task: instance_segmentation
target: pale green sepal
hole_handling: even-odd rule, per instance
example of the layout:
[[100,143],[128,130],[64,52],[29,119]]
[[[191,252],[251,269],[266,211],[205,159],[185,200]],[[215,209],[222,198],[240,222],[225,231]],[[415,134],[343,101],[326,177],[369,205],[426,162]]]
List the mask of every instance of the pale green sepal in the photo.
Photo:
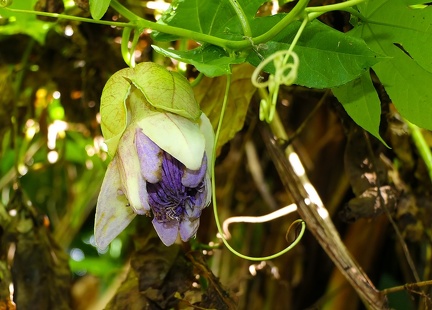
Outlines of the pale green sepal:
[[128,78],[133,74],[132,69],[128,68],[119,71],[110,77],[105,86],[102,93],[100,109],[101,119],[101,127],[108,150],[108,154],[112,157],[114,157],[120,139],[126,128],[128,120],[127,117],[127,110],[125,102],[129,94],[131,86]]
[[169,113],[161,113],[144,118],[139,121],[138,125],[142,130],[144,134],[148,137],[162,149],[184,164],[188,169],[197,170],[200,168],[205,148],[205,140],[204,136],[200,130],[199,125],[181,116]]
[[147,100],[153,107],[173,113],[177,114],[192,120],[197,121],[201,114],[200,108],[194,96],[193,90],[186,78],[176,72],[169,71],[164,67],[151,62],[139,63],[134,69],[134,74],[130,81],[144,94]]
[[128,199],[130,207],[138,214],[148,214],[150,207],[148,203],[148,198],[145,180],[141,174],[140,163],[135,143],[135,136],[137,127],[130,124],[124,133],[119,143],[116,156],[118,160],[118,168],[122,184],[122,190]]
[[139,89],[132,85],[132,87],[128,99],[127,104],[130,111],[130,115],[131,115],[129,123],[135,123],[140,120],[151,115],[160,113],[160,110],[158,110],[149,104],[143,93]]
[[131,208],[127,206],[128,201],[125,195],[119,195],[119,190],[121,187],[121,182],[116,159],[115,157],[109,165],[101,188],[97,203],[94,229],[96,246],[100,249],[105,249],[112,240],[124,230],[136,215]]

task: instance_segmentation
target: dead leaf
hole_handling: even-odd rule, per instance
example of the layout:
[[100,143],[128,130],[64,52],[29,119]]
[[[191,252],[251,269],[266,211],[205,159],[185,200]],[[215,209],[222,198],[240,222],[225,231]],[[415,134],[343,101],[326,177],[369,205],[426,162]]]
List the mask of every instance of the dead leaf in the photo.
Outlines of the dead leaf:
[[[217,150],[233,138],[236,133],[243,128],[244,123],[249,104],[256,89],[251,82],[251,77],[254,67],[248,64],[233,66],[230,89],[228,97],[228,101],[221,131],[217,145]],[[211,122],[214,129],[216,130],[219,120],[225,93],[227,77],[223,76],[213,78],[205,77],[194,89],[195,96],[203,112],[207,115]]]

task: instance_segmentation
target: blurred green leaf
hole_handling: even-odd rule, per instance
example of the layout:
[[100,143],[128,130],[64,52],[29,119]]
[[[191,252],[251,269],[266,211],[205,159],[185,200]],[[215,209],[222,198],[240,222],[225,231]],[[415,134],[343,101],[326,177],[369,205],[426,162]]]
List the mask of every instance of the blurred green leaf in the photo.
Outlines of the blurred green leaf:
[[8,226],[2,228],[2,233],[0,237],[0,244],[2,244],[0,250],[1,258],[6,255],[5,249],[13,245],[15,249],[11,266],[11,271],[15,290],[14,301],[18,309],[32,309],[36,304],[39,309],[69,309],[70,302],[71,276],[69,268],[67,264],[67,256],[53,238],[50,230],[37,219],[39,215],[36,210],[28,207],[32,203],[23,192],[21,188],[17,188],[14,192],[8,208],[17,210],[17,216],[12,217]]
[[63,120],[65,115],[64,109],[61,103],[60,99],[54,99],[52,103],[48,105],[48,112],[51,119],[56,120]]
[[[53,23],[42,21],[36,18],[36,15],[32,14],[24,13],[18,13],[10,11],[6,8],[0,8],[0,16],[3,18],[8,18],[7,24],[0,26],[0,34],[6,35],[23,34],[29,35],[41,44],[44,44],[46,35],[48,31]],[[14,9],[27,10],[33,10],[35,4],[38,0],[29,0],[23,1],[15,0],[8,8]]]
[[85,258],[81,261],[77,261],[72,259],[69,260],[69,265],[72,271],[72,272],[76,273],[80,272],[85,271],[93,275],[103,277],[113,275],[119,272],[123,265],[119,261],[110,259],[108,255],[106,258],[98,257],[91,257]]
[[86,148],[92,145],[93,141],[88,138],[83,136],[82,133],[72,131],[68,131],[66,135],[65,148],[64,160],[85,166],[86,162],[89,158],[86,152]]

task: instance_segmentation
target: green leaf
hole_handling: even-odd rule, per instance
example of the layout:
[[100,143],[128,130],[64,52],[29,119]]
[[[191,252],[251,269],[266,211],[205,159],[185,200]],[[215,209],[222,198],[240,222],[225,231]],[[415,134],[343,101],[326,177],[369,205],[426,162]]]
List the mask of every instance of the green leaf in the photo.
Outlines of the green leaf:
[[376,51],[392,58],[377,64],[373,68],[399,112],[411,122],[423,128],[432,129],[430,118],[432,114],[432,95],[430,89],[432,82],[432,60],[429,53],[432,48],[432,29],[430,25],[432,18],[432,8],[428,7],[424,9],[413,9],[407,6],[403,0],[374,0],[358,6],[365,20],[357,25],[350,34],[354,36],[363,38],[370,47]]
[[[315,20],[306,26],[294,50],[299,55],[300,63],[296,84],[314,88],[329,88],[342,85],[358,77],[370,67],[382,59],[378,55],[378,54],[369,49],[362,39],[354,38],[327,26],[320,22]],[[296,22],[291,24],[280,34],[271,41],[266,44],[264,48],[258,50],[249,56],[247,60],[252,64],[256,66],[261,62],[261,60],[280,50],[287,50],[300,26],[300,22]],[[265,71],[274,74],[276,70],[272,64],[265,67]]]
[[354,33],[361,36],[373,48],[380,52],[387,54],[389,50],[399,48],[407,53],[407,57],[411,57],[422,67],[432,73],[432,60],[429,52],[432,48],[432,31],[431,27],[432,13],[432,7],[421,9],[413,9],[406,5],[405,0],[374,0],[362,5],[360,11],[365,17],[366,21],[357,28]]
[[110,4],[111,0],[89,0],[90,10],[91,15],[93,19],[98,20],[100,20],[106,12],[107,11]]
[[152,44],[153,49],[162,55],[187,63],[194,65],[197,70],[210,77],[220,76],[222,75],[231,74],[231,64],[239,64],[244,62],[244,58],[235,58],[228,56],[226,52],[222,48],[211,45],[202,46],[192,50],[186,51],[179,51],[170,49],[166,49],[153,45]]
[[131,78],[132,83],[143,93],[149,104],[156,108],[171,112],[192,120],[197,121],[201,114],[200,108],[195,99],[192,88],[185,77],[176,72],[169,71],[163,66],[151,62],[139,63],[134,69],[134,72]]
[[[163,15],[158,21],[159,23],[190,30],[219,37],[226,38],[233,35],[241,39],[241,27],[240,22],[234,10],[228,0],[208,0],[204,1],[196,0],[178,0],[173,2],[169,9]],[[157,32],[152,33],[154,40],[167,41],[178,39],[178,37]]]
[[[53,23],[42,21],[36,18],[36,15],[24,13],[19,13],[10,11],[6,8],[0,8],[0,16],[3,18],[9,18],[8,23],[0,26],[0,34],[7,35],[21,34],[25,34],[31,37],[35,40],[42,45],[44,44],[46,35],[51,26],[55,24]],[[38,0],[28,0],[24,1],[15,0],[8,8],[14,9],[25,10],[33,10],[35,4]]]
[[[194,0],[178,0],[173,2],[169,9],[163,14],[162,18],[157,21],[159,23],[190,30],[227,39],[235,39],[239,40],[243,38],[243,30],[239,19],[229,0],[208,0],[204,1]],[[237,0],[242,8],[249,23],[253,36],[257,36],[267,31],[283,18],[284,14],[279,14],[272,16],[260,17],[256,17],[256,14],[261,5],[267,1],[260,0]],[[176,40],[179,36],[170,35],[157,32],[153,32],[152,35],[155,40],[166,41]]]
[[350,117],[360,126],[366,130],[378,139],[384,144],[387,145],[381,137],[379,133],[379,129],[381,109],[381,104],[372,82],[369,72],[364,72],[360,77],[341,86],[332,89],[333,93],[342,105]]
[[381,82],[384,86],[386,90],[400,114],[411,122],[423,128],[432,130],[431,116],[432,114],[432,94],[431,90],[432,80],[432,74],[422,68],[413,60],[400,50],[396,49],[389,51],[389,56],[395,57],[390,61],[386,61],[373,67]]

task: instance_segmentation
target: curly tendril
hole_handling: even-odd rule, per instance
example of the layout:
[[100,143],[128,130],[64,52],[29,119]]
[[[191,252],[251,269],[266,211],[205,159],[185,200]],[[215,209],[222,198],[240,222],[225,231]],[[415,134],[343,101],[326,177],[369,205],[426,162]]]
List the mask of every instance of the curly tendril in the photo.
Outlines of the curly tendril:
[[[297,78],[299,63],[299,58],[297,54],[290,49],[276,52],[265,59],[257,66],[252,75],[251,79],[254,86],[258,88],[264,88],[268,87],[269,93],[268,97],[261,100],[260,105],[260,113],[259,111],[260,120],[270,123],[273,119],[276,107],[278,93],[280,85],[286,85],[288,86],[293,84]],[[259,75],[262,70],[272,62],[275,68],[275,74],[270,75],[267,81],[261,81],[262,79]]]
[[[282,51],[278,51],[271,55],[259,64],[254,71],[251,78],[254,86],[258,88],[263,88],[267,87],[271,88],[277,85],[290,85],[294,83],[297,77],[298,70],[299,64],[299,60],[298,56],[295,52],[288,50],[284,50]],[[260,72],[272,61],[273,61],[275,69],[276,70],[274,75],[270,75],[268,80],[264,82],[261,81],[261,77],[259,77]],[[293,62],[286,63],[292,57]]]
[[[254,257],[245,255],[240,253],[231,247],[226,238],[224,234],[219,220],[217,208],[216,196],[215,173],[215,156],[211,164],[212,186],[212,192],[213,208],[215,219],[216,224],[218,229],[218,236],[223,242],[230,252],[239,257],[247,260],[256,261],[261,261],[273,259],[282,255],[288,252],[298,244],[302,237],[306,229],[306,225],[304,221],[300,219],[297,220],[292,223],[289,228],[287,234],[288,235],[292,228],[300,223],[301,227],[299,234],[293,242],[287,247],[283,250],[275,254],[269,256],[261,257]],[[214,141],[213,150],[214,154],[216,154],[217,143],[218,141],[227,104],[229,91],[231,80],[231,75],[227,75],[227,81],[223,103]],[[289,210],[287,208],[283,213],[287,214],[291,212],[285,213]],[[267,216],[267,218],[273,214],[277,212],[277,211]],[[284,214],[274,217],[275,218],[283,215]]]
[[231,235],[228,228],[230,224],[243,222],[244,223],[261,223],[270,221],[275,219],[289,214],[297,210],[297,206],[295,204],[291,204],[278,210],[268,214],[261,216],[241,216],[231,217],[227,219],[223,222],[222,227],[225,239],[230,239]]
[[[275,112],[279,89],[280,85],[286,85],[288,86],[293,84],[297,78],[299,65],[299,57],[293,50],[299,39],[309,20],[308,16],[306,14],[288,50],[277,51],[261,62],[256,68],[251,77],[252,84],[256,87],[260,89],[268,88],[269,93],[260,101],[260,113],[259,111],[260,120],[268,123],[272,122]],[[262,70],[272,61],[276,72],[270,75],[267,81],[263,82],[261,77],[259,75]],[[292,62],[288,60],[292,59]]]

